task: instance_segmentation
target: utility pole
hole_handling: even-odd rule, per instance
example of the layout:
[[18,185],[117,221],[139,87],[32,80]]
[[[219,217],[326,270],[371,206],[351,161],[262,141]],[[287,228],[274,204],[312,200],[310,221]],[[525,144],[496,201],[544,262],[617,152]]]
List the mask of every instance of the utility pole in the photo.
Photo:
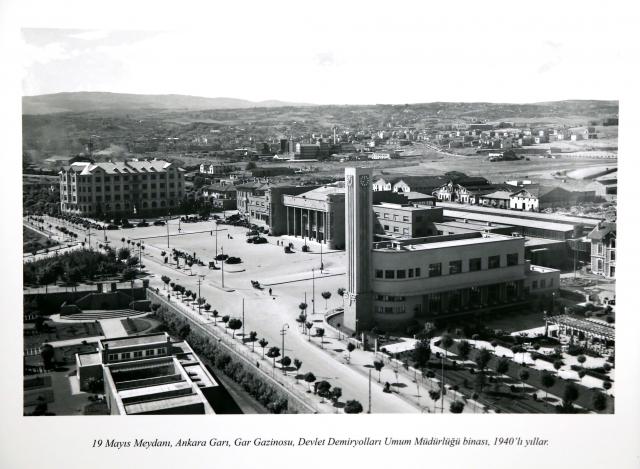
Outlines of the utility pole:
[[323,270],[323,245],[321,240],[320,245],[320,271],[322,274]]
[[[280,333],[282,336],[282,348],[281,361],[283,357],[284,359],[285,353],[285,338],[286,330],[290,329],[289,328],[289,326],[286,322],[282,327]],[[282,369],[284,374],[286,374],[286,371],[284,365],[282,365]]]
[[91,225],[89,225],[88,228],[88,240],[89,250],[91,247]]
[[201,286],[202,280],[206,277],[203,275],[199,275],[198,282],[198,310],[199,316],[201,313],[201,305],[202,307],[201,298]]
[[316,269],[312,268],[312,315],[315,314],[315,270]]
[[245,335],[245,300],[246,299],[242,298],[242,335],[244,341]]
[[368,408],[367,413],[371,414],[371,369],[369,369],[368,384]]
[[168,212],[168,216],[166,221],[167,233],[167,249],[171,248],[170,247],[170,233],[169,228],[170,212]]
[[222,288],[224,288],[224,263],[225,265],[224,258],[224,250],[222,246],[221,248],[221,253],[223,257],[221,260],[221,274]]

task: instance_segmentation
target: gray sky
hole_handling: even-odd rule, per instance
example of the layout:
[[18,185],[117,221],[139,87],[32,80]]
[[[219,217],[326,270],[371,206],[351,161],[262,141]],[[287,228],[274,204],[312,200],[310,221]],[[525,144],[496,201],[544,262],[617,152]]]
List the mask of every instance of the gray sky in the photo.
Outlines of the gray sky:
[[531,102],[561,99],[615,99],[622,54],[616,32],[616,12],[593,2],[533,2],[531,6],[516,8],[513,3],[492,0],[472,3],[430,2],[323,2],[320,8],[301,9],[300,4],[285,2],[227,2],[214,7],[180,8],[159,14],[131,6],[124,21],[117,10],[107,12],[102,25],[99,11],[86,20],[62,22],[77,25],[72,29],[50,28],[59,22],[55,15],[46,24],[49,28],[23,28],[23,93],[28,95],[70,91],[103,91],[154,94],[175,93],[213,97],[220,96],[257,100],[275,99],[316,103],[393,103],[443,101]]

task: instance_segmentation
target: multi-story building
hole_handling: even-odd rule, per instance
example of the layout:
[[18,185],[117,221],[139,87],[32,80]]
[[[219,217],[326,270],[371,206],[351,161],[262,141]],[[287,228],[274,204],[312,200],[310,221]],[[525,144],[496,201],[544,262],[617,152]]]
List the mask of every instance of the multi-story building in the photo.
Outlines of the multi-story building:
[[122,162],[107,162],[103,163],[77,162],[61,170],[59,174],[60,180],[61,212],[83,216],[105,216],[110,217],[151,216],[177,209],[185,194],[184,170],[167,161],[155,160],[129,160]]
[[608,222],[601,222],[589,233],[588,237],[591,241],[591,267],[592,273],[610,278],[615,278],[616,254],[616,223]]
[[213,184],[208,186],[204,186],[201,190],[202,197],[215,209],[230,210],[235,210],[237,207],[236,199],[237,195],[236,187],[230,184],[218,183],[220,184]]
[[346,168],[346,202],[347,289],[343,324],[354,331],[372,327],[377,324],[390,329],[403,327],[416,320],[422,321],[473,313],[479,313],[525,305],[530,294],[549,294],[559,286],[559,271],[530,265],[524,258],[525,241],[523,237],[484,233],[468,233],[456,235],[398,239],[374,243],[372,237],[374,218],[371,213],[372,199],[370,168]]
[[324,186],[297,195],[283,194],[283,205],[285,206],[286,228],[285,234],[309,239],[315,241],[324,243],[331,249],[344,249],[344,217],[345,213],[344,204],[344,188],[333,186]]
[[269,233],[276,236],[284,234],[287,230],[286,223],[286,208],[283,202],[283,195],[297,195],[318,187],[316,186],[297,186],[285,184],[272,184],[266,183],[254,189],[252,194],[247,196],[247,211],[250,222],[259,225],[264,226],[269,228]]
[[81,389],[87,389],[91,380],[103,381],[106,401],[111,414],[130,415],[157,414],[211,414],[215,413],[211,404],[222,390],[186,341],[173,342],[165,332],[137,336],[103,339],[98,342],[98,348],[96,352],[76,354],[77,378]]
[[433,222],[441,222],[443,219],[443,208],[426,206],[415,206],[408,203],[403,204],[384,202],[373,204],[374,218],[374,235],[379,238],[412,238],[430,236],[437,234],[437,229]]

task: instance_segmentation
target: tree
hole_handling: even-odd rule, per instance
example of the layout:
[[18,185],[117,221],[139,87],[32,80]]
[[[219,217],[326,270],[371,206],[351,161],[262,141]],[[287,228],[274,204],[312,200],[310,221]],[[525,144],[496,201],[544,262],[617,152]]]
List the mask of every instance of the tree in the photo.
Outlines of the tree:
[[325,332],[324,328],[320,328],[316,327],[316,336],[320,338],[321,349],[322,347],[323,349],[323,337]]
[[229,328],[233,331],[232,338],[235,338],[235,331],[241,328],[242,326],[242,322],[240,319],[234,318],[229,319],[229,320],[227,324],[228,328]]
[[479,370],[484,370],[487,366],[490,360],[491,360],[492,354],[488,349],[484,348],[477,353],[475,360]]
[[350,400],[345,403],[344,412],[348,414],[358,414],[362,412],[363,408],[361,404],[356,400]]
[[373,365],[376,371],[378,371],[379,375],[378,383],[379,382],[380,384],[381,380],[381,371],[384,367],[384,362],[381,360],[375,360],[373,363]]
[[499,360],[496,367],[496,371],[500,374],[505,374],[508,372],[509,368],[509,361],[506,359],[503,359]]
[[465,406],[463,402],[459,401],[452,401],[450,405],[450,412],[453,413],[457,414],[462,413]]
[[582,369],[578,371],[578,376],[581,381],[583,381],[582,380],[586,374],[586,371],[583,369]]
[[330,291],[326,291],[321,293],[322,298],[325,299],[325,309],[328,309],[328,299],[330,299],[332,295]]
[[309,389],[308,393],[309,392],[311,392],[311,383],[312,383],[316,381],[316,377],[315,376],[312,372],[309,372],[304,375],[304,381],[308,383]]
[[349,342],[347,345],[347,349],[349,356],[349,361],[350,359],[351,352],[353,352],[354,351],[356,347],[355,346],[352,342]]
[[602,411],[606,409],[607,405],[607,399],[604,393],[600,392],[597,392],[593,394],[592,401],[593,406],[596,411]]
[[126,260],[130,258],[130,250],[127,248],[123,247],[119,249],[118,248],[117,255],[118,260]]
[[168,276],[164,275],[161,278],[161,279],[165,285],[165,290],[169,284],[171,279]]
[[324,380],[317,383],[316,384],[316,390],[317,394],[321,396],[324,400],[325,397],[329,398],[330,396],[331,385],[328,381]]
[[306,330],[307,328],[308,339],[310,342],[310,335],[312,326],[313,328],[313,323],[311,322],[306,322],[305,324]]
[[577,358],[577,360],[580,365],[584,365],[584,364],[586,361],[586,357],[583,355],[579,355]]
[[416,342],[412,354],[412,356],[415,363],[420,369],[424,369],[424,368],[428,363],[430,359],[431,355],[431,351],[430,342],[429,338],[425,336],[421,336]]
[[556,371],[559,372],[559,371],[563,365],[563,362],[560,360],[556,360],[553,362],[553,366]]
[[222,320],[225,326],[225,332],[227,331],[228,323],[230,319],[230,316],[228,315],[224,315],[222,318]]
[[209,312],[212,306],[210,305],[212,304],[206,303],[205,303],[204,307],[205,311]]
[[337,294],[342,298],[343,304],[343,308],[344,306],[344,294],[346,293],[346,289],[341,287],[339,289],[338,287]]
[[605,390],[607,390],[611,389],[612,385],[610,381],[604,381],[602,385]]
[[249,171],[250,170],[256,169],[256,165],[255,162],[251,161],[250,161],[246,164],[245,169],[245,170]]
[[522,369],[519,374],[520,379],[522,383],[522,390],[524,394],[525,388],[525,382],[529,380],[530,375],[529,371],[526,369]]
[[495,340],[492,340],[491,345],[493,349],[494,353],[495,353],[496,348],[498,344],[497,340],[493,339]]
[[579,391],[577,387],[574,383],[570,382],[564,387],[563,398],[563,403],[566,408],[571,408],[573,403],[578,399],[579,395]]
[[219,316],[219,312],[215,309],[212,311],[212,315],[214,319],[214,324],[218,323],[217,322],[217,317]]
[[267,355],[268,357],[273,359],[273,368],[275,368],[276,358],[280,356],[280,349],[277,347],[271,347],[267,353]]
[[296,358],[293,360],[293,364],[296,369],[296,382],[298,379],[298,373],[303,363],[302,361]]
[[440,399],[441,395],[439,391],[431,390],[430,392],[429,390],[429,395],[430,399],[434,402],[434,414],[436,411],[436,404],[439,399]]
[[466,361],[469,356],[471,350],[471,346],[469,342],[467,340],[463,340],[459,342],[458,347],[458,355],[459,355],[461,359]]
[[257,332],[255,331],[250,331],[249,334],[249,340],[252,344],[252,352],[256,351],[255,350],[255,342],[257,339]]
[[555,376],[549,372],[545,371],[544,373],[543,371],[541,378],[541,382],[543,386],[545,389],[545,400],[548,396],[548,390],[554,386],[556,381]]
[[330,397],[333,401],[336,405],[342,395],[342,389],[339,387],[334,387],[331,392],[331,395]]
[[302,311],[296,319],[296,322],[298,322],[302,329],[302,332],[305,333],[305,325],[307,317],[305,313],[303,312]]
[[189,334],[191,330],[190,325],[188,324],[186,324],[180,328],[178,332],[178,336],[181,340],[185,340]]
[[286,369],[290,364],[291,366],[291,358],[287,356],[284,356],[281,360],[281,365],[284,373],[286,376]]
[[265,338],[262,338],[258,343],[263,350],[263,360],[265,357],[265,349],[269,343]]
[[41,357],[42,357],[45,370],[53,369],[55,363],[54,360],[55,352],[53,347],[49,344],[44,344],[41,349]]

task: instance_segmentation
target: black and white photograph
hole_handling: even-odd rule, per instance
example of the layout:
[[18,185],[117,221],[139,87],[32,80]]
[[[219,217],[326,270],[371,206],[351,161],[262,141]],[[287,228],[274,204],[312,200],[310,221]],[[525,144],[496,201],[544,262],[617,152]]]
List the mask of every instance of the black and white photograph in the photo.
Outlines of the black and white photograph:
[[[17,85],[16,144],[4,156],[16,165],[10,177],[13,207],[11,252],[23,257],[4,272],[23,287],[11,292],[12,340],[23,354],[4,356],[18,370],[19,395],[5,395],[21,409],[13,418],[32,428],[59,421],[83,433],[81,449],[95,455],[146,449],[156,459],[194,445],[220,452],[267,446],[332,450],[382,447],[394,461],[405,446],[491,446],[496,451],[562,451],[544,432],[513,433],[508,426],[545,413],[551,426],[594,433],[591,440],[614,438],[601,423],[640,415],[615,397],[637,390],[638,352],[633,287],[634,205],[628,197],[618,205],[619,152],[622,193],[633,195],[634,147],[626,92],[629,52],[637,48],[615,26],[623,9],[587,3],[521,5],[493,0],[488,4],[351,3],[165,3],[158,13],[150,2],[131,2],[120,10],[101,4],[43,6],[44,2],[8,2]],[[96,425],[159,428],[197,415],[199,428],[217,428],[217,433],[156,437],[150,431],[135,438],[100,435]],[[239,425],[253,414],[251,428],[283,424],[295,438],[264,430],[248,437],[223,430],[226,421]],[[341,427],[347,419],[360,433],[308,433],[323,413],[324,428]],[[617,467],[637,467],[638,453],[621,456]],[[14,454],[7,467],[34,467],[24,461]],[[239,460],[225,467],[249,467]],[[445,421],[448,434],[436,434]]]

